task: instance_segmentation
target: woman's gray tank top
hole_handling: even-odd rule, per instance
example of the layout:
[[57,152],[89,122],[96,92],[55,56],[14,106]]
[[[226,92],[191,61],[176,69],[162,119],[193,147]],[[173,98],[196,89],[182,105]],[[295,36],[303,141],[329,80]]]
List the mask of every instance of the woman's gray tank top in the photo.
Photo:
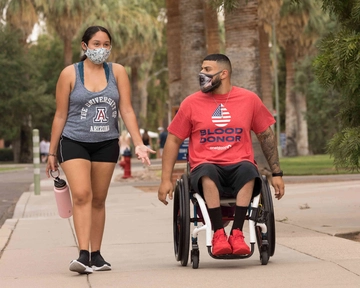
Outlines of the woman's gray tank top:
[[109,78],[106,88],[98,92],[92,92],[87,90],[81,80],[79,68],[79,63],[75,63],[76,79],[74,88],[70,94],[69,99],[69,104],[68,115],[62,135],[73,140],[83,142],[99,142],[119,138],[118,120],[119,100],[119,94],[116,81],[112,69],[112,63],[107,63],[109,68]]

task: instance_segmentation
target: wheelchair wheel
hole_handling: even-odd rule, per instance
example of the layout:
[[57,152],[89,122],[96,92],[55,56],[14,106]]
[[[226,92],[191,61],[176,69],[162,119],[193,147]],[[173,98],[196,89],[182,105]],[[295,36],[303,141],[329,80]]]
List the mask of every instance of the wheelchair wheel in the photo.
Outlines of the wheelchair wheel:
[[269,256],[268,251],[261,251],[260,254],[260,260],[262,265],[267,265],[268,262],[270,257]]
[[190,209],[189,184],[187,175],[182,175],[181,179],[177,180],[174,192],[173,221],[173,233],[174,247],[175,257],[177,261],[180,261],[182,266],[187,266],[189,254],[190,238]]
[[[265,223],[267,227],[267,232],[265,237],[263,237],[260,227],[257,227],[257,234],[256,232],[258,246],[260,254],[260,258],[262,263],[262,265],[266,265],[270,257],[274,255],[276,242],[275,227],[275,219],[271,192],[269,184],[266,177],[262,176],[262,187],[259,205],[259,211],[260,215],[259,216]],[[264,249],[263,244],[267,243],[267,249]]]
[[199,266],[199,253],[200,253],[199,249],[195,249],[191,250],[191,257],[192,267],[193,269],[197,269]]

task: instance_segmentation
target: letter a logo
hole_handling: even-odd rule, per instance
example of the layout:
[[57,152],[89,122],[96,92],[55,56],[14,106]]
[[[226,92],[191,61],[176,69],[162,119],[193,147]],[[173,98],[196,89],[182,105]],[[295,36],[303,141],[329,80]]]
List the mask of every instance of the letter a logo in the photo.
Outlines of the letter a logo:
[[94,118],[93,117],[93,122],[96,123],[108,123],[108,118],[106,114],[106,108],[97,108],[96,114]]

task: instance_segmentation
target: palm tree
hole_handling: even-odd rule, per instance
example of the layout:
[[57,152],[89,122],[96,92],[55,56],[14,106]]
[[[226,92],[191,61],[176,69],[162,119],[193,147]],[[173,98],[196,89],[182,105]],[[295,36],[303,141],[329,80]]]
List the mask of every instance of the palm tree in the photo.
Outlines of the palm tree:
[[306,97],[303,93],[294,91],[295,71],[295,64],[305,55],[310,53],[314,49],[313,44],[319,35],[320,31],[322,15],[316,1],[306,0],[296,4],[291,0],[284,0],[281,11],[281,17],[277,29],[277,35],[280,45],[285,49],[286,65],[286,115],[285,119],[286,127],[286,149],[285,153],[287,156],[308,155],[309,151],[308,144],[308,129],[305,116],[307,111],[306,104]]
[[34,26],[38,21],[38,16],[37,12],[31,2],[32,1],[27,1],[11,0],[13,1],[5,0],[0,0],[0,11],[2,11],[6,8],[6,18],[5,20],[8,25],[14,29],[21,31],[22,35],[22,40],[25,44],[27,39],[33,31]]
[[226,53],[232,62],[233,70],[232,78],[235,85],[238,85],[250,90],[259,95],[260,95],[260,76],[259,53],[258,13],[258,0],[239,0],[240,5],[236,7],[230,12],[225,9],[225,25]]
[[[238,6],[235,6],[231,12],[225,10],[226,53],[232,63],[233,68],[232,81],[234,85],[240,86],[252,91],[258,95],[260,95],[260,76],[259,53],[258,13],[258,0],[239,0]],[[259,170],[266,175],[270,169],[265,157],[262,152],[260,145],[255,135],[252,135],[255,158],[258,164]]]
[[[261,93],[260,95],[265,106],[271,111],[273,111],[273,89],[272,72],[270,52],[270,46],[269,48],[270,39],[269,37],[272,33],[272,25],[278,21],[279,17],[280,8],[283,0],[259,0],[259,7],[258,11],[259,21],[259,52],[260,60],[261,82]],[[281,113],[278,110],[277,113]]]
[[199,84],[197,74],[200,70],[202,60],[206,55],[206,43],[204,19],[203,7],[202,0],[183,0],[179,3],[181,22],[181,73],[181,99],[174,99],[176,104],[178,104],[187,96],[199,90]]
[[217,11],[216,7],[215,7],[205,0],[203,3],[204,15],[205,26],[206,36],[207,50],[207,54],[212,54],[221,52],[220,51],[220,42],[219,25]]
[[[83,23],[94,8],[98,7],[99,3],[98,0],[89,0],[67,1],[58,1],[36,0],[32,0],[33,3],[36,10],[42,14],[45,20],[48,29],[56,32],[64,44],[64,66],[70,65],[73,61],[72,42],[79,31]],[[23,2],[27,0],[19,0]]]
[[153,57],[156,50],[161,44],[162,28],[163,23],[157,19],[159,13],[156,5],[148,0],[134,0],[130,1],[120,0],[104,0],[97,11],[92,16],[88,17],[84,25],[86,26],[95,23],[107,27],[113,36],[113,46],[110,60],[120,63],[131,68],[129,69],[132,91],[132,103],[140,126],[144,126],[146,121],[148,97],[147,90],[147,85]]
[[167,18],[166,32],[167,42],[167,60],[169,83],[169,107],[176,104],[178,105],[181,98],[181,45],[179,45],[180,40],[179,35],[181,35],[181,23],[179,5],[179,0],[166,0]]

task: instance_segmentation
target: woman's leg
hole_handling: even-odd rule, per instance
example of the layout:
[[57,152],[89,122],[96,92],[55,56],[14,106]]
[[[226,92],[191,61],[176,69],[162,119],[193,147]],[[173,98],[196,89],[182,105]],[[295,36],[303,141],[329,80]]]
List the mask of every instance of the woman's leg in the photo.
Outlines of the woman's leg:
[[92,192],[91,185],[91,165],[90,161],[83,159],[73,159],[61,163],[61,167],[65,174],[71,191],[73,206],[73,218],[75,230],[79,247],[79,250],[89,250],[91,223],[92,219],[91,212]]
[[90,241],[91,247],[91,251],[96,251],[100,250],[102,241],[105,223],[105,203],[109,187],[113,173],[116,163],[100,162],[92,162],[91,167],[91,184],[93,193],[91,214],[92,212],[92,220]]

